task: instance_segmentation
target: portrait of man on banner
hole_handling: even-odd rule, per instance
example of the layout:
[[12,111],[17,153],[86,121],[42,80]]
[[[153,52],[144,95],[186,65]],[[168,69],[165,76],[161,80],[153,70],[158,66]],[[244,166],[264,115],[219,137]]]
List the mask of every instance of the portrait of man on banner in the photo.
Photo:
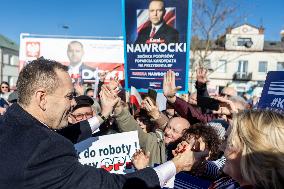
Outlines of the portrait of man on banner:
[[69,62],[68,72],[70,76],[72,79],[73,80],[80,83],[83,83],[85,78],[90,76],[91,77],[87,79],[95,80],[95,78],[93,78],[93,73],[95,69],[88,66],[83,62],[84,51],[84,47],[82,43],[78,41],[71,41],[68,45],[67,50],[67,54],[70,64]]
[[138,34],[136,39],[135,44],[164,43],[179,43],[179,32],[175,28],[176,15],[176,11],[175,7],[165,7],[165,2],[162,0],[151,0],[148,6],[148,9],[137,9],[137,34]]

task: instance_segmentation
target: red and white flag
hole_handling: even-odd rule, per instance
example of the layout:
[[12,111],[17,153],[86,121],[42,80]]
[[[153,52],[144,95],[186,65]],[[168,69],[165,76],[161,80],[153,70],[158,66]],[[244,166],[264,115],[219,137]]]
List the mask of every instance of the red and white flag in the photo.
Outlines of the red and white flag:
[[141,96],[135,87],[131,86],[130,95],[130,104],[134,107],[134,111],[139,110],[141,106],[142,100]]

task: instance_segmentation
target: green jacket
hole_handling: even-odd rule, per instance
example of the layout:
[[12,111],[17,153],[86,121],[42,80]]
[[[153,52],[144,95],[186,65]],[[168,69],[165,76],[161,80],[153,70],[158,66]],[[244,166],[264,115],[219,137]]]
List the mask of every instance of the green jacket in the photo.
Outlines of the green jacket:
[[149,165],[152,166],[156,163],[159,164],[166,162],[166,154],[164,140],[164,133],[160,130],[157,129],[155,132],[145,133],[138,124],[136,120],[133,117],[128,110],[124,109],[121,113],[116,116],[116,120],[118,125],[119,130],[122,132],[126,132],[138,130],[138,134],[140,146],[145,152],[149,151],[150,153],[150,160]]

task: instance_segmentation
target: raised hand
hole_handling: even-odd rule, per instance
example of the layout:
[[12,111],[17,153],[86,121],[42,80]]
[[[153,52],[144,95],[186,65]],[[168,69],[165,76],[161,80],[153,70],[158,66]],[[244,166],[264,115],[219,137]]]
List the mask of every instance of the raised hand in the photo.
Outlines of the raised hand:
[[148,115],[152,117],[154,119],[158,119],[160,116],[160,112],[158,108],[152,101],[149,97],[146,97],[142,102],[142,108],[143,108],[147,111]]
[[103,85],[101,89],[100,96],[102,110],[102,114],[103,116],[108,117],[112,112],[116,105],[120,100],[120,99],[115,92],[111,89],[110,89],[105,85]]
[[208,81],[207,76],[207,69],[200,67],[202,68],[198,68],[196,71],[196,74],[197,82],[200,83],[204,84]]
[[169,98],[171,98],[175,97],[176,92],[180,89],[182,88],[180,86],[176,87],[175,80],[175,73],[173,71],[169,70],[169,72],[168,70],[164,76],[163,85],[163,92],[165,96],[169,101]]
[[140,149],[138,150],[133,154],[132,158],[132,162],[135,168],[138,170],[142,169],[147,167],[149,163],[150,153],[151,152],[147,152],[146,155],[143,150]]
[[74,83],[74,88],[77,94],[79,95],[83,95],[84,94],[84,90],[82,84],[78,83]]
[[101,82],[104,82],[106,77],[109,72],[107,71],[102,71],[104,72],[100,72],[98,75]]
[[212,112],[215,114],[230,115],[234,113],[238,113],[238,110],[235,105],[232,101],[227,99],[223,97],[214,97],[215,99],[219,101],[221,105],[220,106],[219,110],[215,111]]

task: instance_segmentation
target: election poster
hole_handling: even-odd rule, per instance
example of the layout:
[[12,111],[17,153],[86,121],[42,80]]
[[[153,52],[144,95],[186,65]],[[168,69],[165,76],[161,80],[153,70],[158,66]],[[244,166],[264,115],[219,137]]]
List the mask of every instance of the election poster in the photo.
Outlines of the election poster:
[[175,0],[153,1],[129,0],[122,0],[123,14],[124,43],[125,73],[125,81],[127,91],[132,86],[138,89],[139,92],[147,92],[147,88],[152,88],[161,92],[164,73],[170,69],[176,73],[176,85],[182,87],[181,92],[187,92],[188,88],[189,58],[191,22],[192,3],[191,0]]
[[131,158],[138,148],[140,150],[138,136],[138,131],[130,131],[132,132],[127,132],[90,138],[75,145],[75,148],[78,154],[80,164],[89,165],[98,168],[102,168],[112,173],[123,174],[129,173],[134,171],[133,166],[131,162]]
[[81,83],[95,83],[98,78],[98,72],[107,71],[111,72],[107,76],[106,81],[117,76],[120,80],[124,80],[124,73],[123,40],[119,38],[105,38],[91,37],[69,36],[46,35],[28,34],[23,33],[20,37],[20,69],[30,61],[34,60],[40,57],[57,61],[68,66],[68,71],[72,79],[76,79],[81,81]]
[[268,73],[266,79],[258,105],[258,109],[272,109],[277,110],[283,112],[284,108],[284,72],[282,71],[271,71],[269,72]]

